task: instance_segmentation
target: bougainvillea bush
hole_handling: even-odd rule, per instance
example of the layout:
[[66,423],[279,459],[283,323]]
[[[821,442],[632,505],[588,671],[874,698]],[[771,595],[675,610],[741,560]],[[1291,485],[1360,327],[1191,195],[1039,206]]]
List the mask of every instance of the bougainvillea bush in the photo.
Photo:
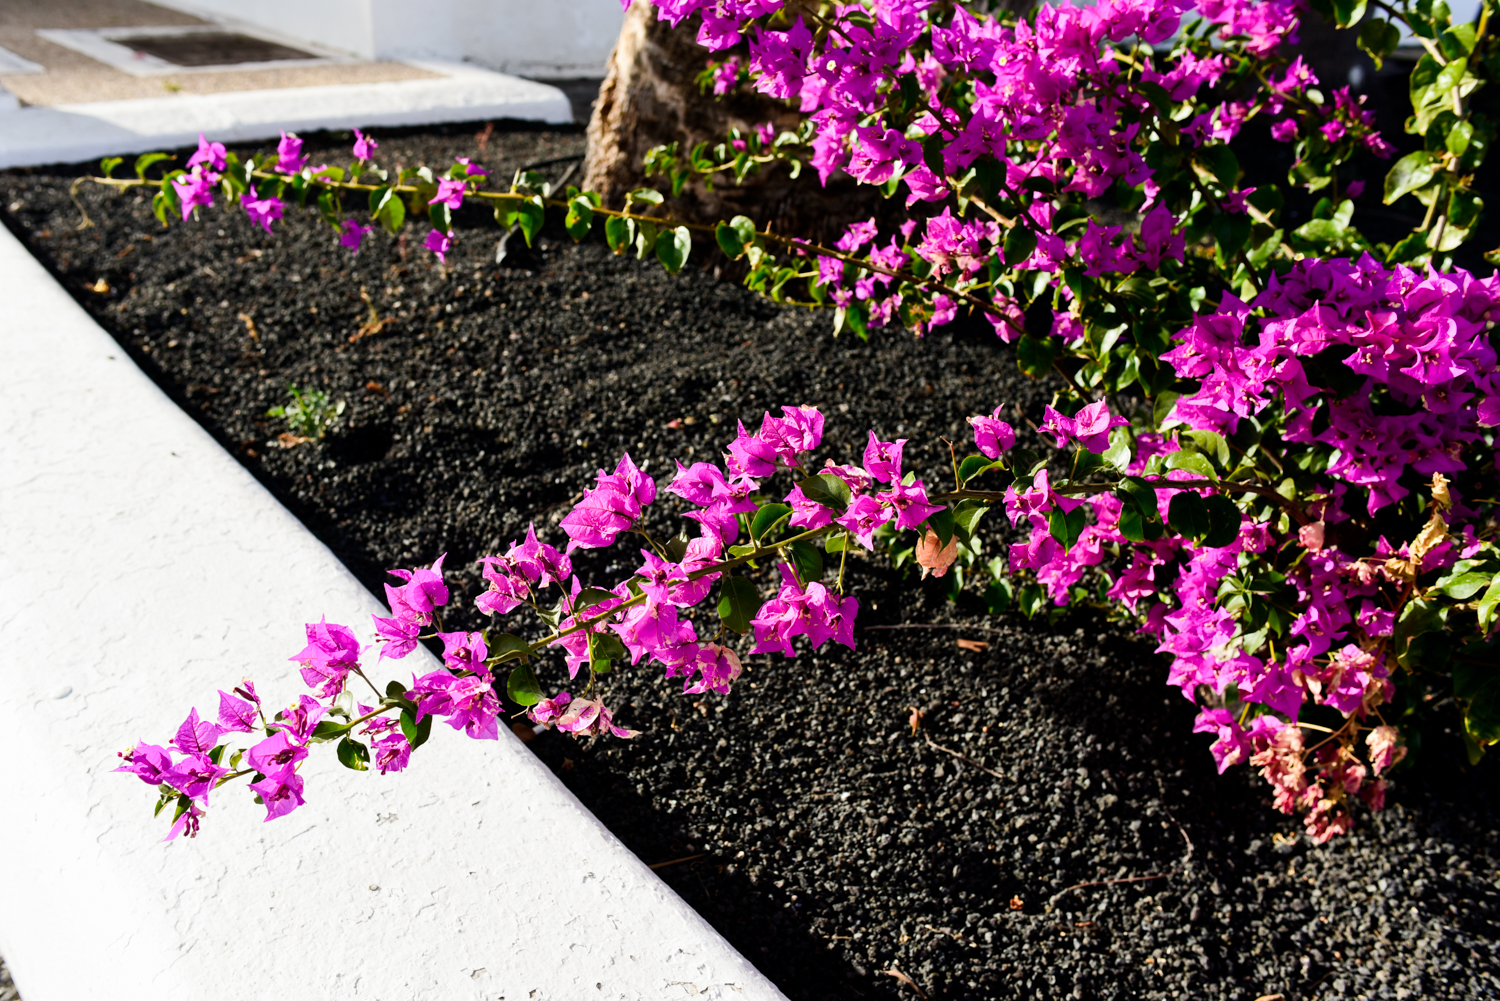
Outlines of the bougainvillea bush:
[[[854,644],[859,601],[843,587],[849,552],[879,553],[982,595],[995,613],[1055,616],[1077,603],[1101,604],[1134,621],[1169,659],[1168,682],[1195,704],[1220,770],[1246,764],[1270,783],[1274,805],[1324,842],[1385,801],[1388,772],[1409,756],[1420,714],[1455,700],[1472,760],[1500,737],[1500,675],[1492,641],[1500,600],[1500,550],[1495,546],[1498,280],[1451,268],[1483,209],[1471,183],[1495,130],[1470,104],[1500,60],[1486,1],[1475,24],[1453,24],[1442,0],[1366,8],[1363,0],[1113,0],[994,16],[931,0],[791,4],[778,0],[660,0],[657,13],[716,53],[701,80],[719,94],[748,87],[800,111],[799,128],[752,127],[717,144],[653,149],[646,168],[659,182],[615,206],[527,173],[502,188],[473,163],[385,172],[374,139],[358,133],[349,165],[309,165],[296,136],[284,136],[275,157],[243,160],[207,138],[180,168],[148,178],[161,155],[140,158],[134,179],[95,178],[121,188],[150,186],[163,224],[236,204],[269,231],[292,204],[316,206],[346,249],[426,215],[425,246],[441,260],[453,242],[452,212],[478,201],[529,242],[553,209],[576,240],[600,224],[609,247],[680,269],[695,251],[746,259],[748,285],[776,300],[829,308],[835,333],[921,336],[965,313],[985,318],[1028,374],[1062,387],[1034,422],[1002,401],[972,418],[973,454],[952,453],[952,484],[924,483],[902,468],[906,449],[943,446],[871,435],[863,455],[824,455],[821,413],[793,404],[736,433],[720,463],[696,462],[657,482],[624,455],[544,541],[536,532],[481,561],[488,590],[467,599],[497,618],[487,632],[445,631],[443,565],[393,571],[389,611],[363,632],[325,621],[310,624],[296,661],[310,690],[288,709],[266,706],[250,681],[220,695],[216,723],[192,713],[167,746],[136,744],[122,767],[158,789],[174,835],[195,832],[212,789],[244,775],[272,819],[303,802],[299,763],[322,741],[350,768],[399,772],[439,718],[472,738],[498,738],[502,687],[533,722],[584,736],[633,736],[606,700],[607,672],[626,661],[682,679],[686,692],[728,692],[746,654]],[[1422,205],[1422,224],[1393,244],[1372,244],[1358,229],[1349,163],[1395,152],[1359,96],[1324,84],[1289,48],[1309,15],[1356,27],[1361,46],[1380,61],[1407,35],[1419,46],[1406,129],[1422,147],[1389,165],[1383,200]],[[814,185],[843,172],[905,205],[901,225],[853,224],[832,247],[765,231],[744,215],[707,227],[671,219],[668,200],[689,183],[733,184],[755,170],[786,170]],[[1285,185],[1246,186],[1230,141],[1255,117],[1296,154]],[[631,550],[627,580],[580,581],[568,554],[613,545]],[[383,686],[369,674],[426,642],[442,644],[443,667]],[[1022,533],[1005,554],[985,565],[977,538],[1004,517]],[[648,535],[642,512],[665,503],[681,509],[683,530],[669,539]],[[1284,197],[1298,188],[1316,199],[1310,222],[1285,224]]]

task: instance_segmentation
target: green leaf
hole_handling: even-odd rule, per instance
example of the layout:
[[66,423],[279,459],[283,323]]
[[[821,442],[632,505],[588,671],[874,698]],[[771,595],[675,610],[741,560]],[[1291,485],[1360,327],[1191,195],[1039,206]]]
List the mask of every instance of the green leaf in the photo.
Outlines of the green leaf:
[[445,233],[451,231],[452,217],[452,209],[445,203],[439,203],[428,206],[429,222],[433,228]]
[[1418,150],[1403,157],[1392,167],[1385,178],[1384,203],[1390,205],[1404,195],[1424,186],[1431,181],[1437,168],[1437,162],[1433,154],[1425,150]]
[[1487,633],[1495,625],[1497,617],[1497,608],[1500,608],[1500,575],[1497,575],[1487,589],[1477,605],[1477,611],[1480,631]]
[[1467,600],[1483,589],[1490,587],[1492,583],[1500,578],[1493,574],[1472,571],[1458,574],[1451,574],[1437,581],[1435,587],[1443,593],[1460,601]]
[[739,234],[733,227],[721,221],[715,228],[715,236],[721,251],[732,260],[738,259],[744,252],[744,243]]
[[1235,503],[1224,495],[1216,494],[1209,497],[1205,502],[1208,519],[1208,529],[1203,539],[1203,544],[1208,547],[1217,548],[1229,545],[1238,537],[1241,526],[1241,512]]
[[1132,542],[1143,542],[1147,537],[1146,522],[1138,508],[1132,503],[1123,503],[1118,522],[1119,531],[1128,540]]
[[[953,537],[956,529],[954,511],[946,508],[932,514],[925,523],[926,527],[931,529],[937,536],[941,545],[946,547]],[[919,529],[919,533],[925,538],[925,533]]]
[[804,497],[814,502],[838,511],[844,510],[852,498],[847,484],[831,472],[805,478],[797,483]]
[[1159,429],[1163,429],[1163,425],[1170,419],[1174,407],[1181,394],[1170,391],[1163,391],[1156,396],[1153,406],[1153,425]]
[[152,211],[156,218],[165,226],[172,220],[180,217],[181,212],[179,200],[175,190],[171,184],[163,184],[160,190],[153,195],[152,202]]
[[595,673],[606,673],[611,669],[612,661],[627,657],[627,651],[620,639],[610,631],[593,635],[590,640],[590,669]]
[[1212,228],[1217,246],[1225,261],[1232,260],[1244,247],[1250,238],[1252,227],[1252,221],[1248,213],[1222,213],[1215,218]]
[[1022,225],[1016,224],[1009,229],[1004,240],[1004,261],[1008,267],[1014,268],[1030,258],[1037,245],[1037,238],[1034,232]]
[[1167,455],[1165,462],[1165,468],[1169,470],[1180,469],[1195,473],[1217,482],[1217,475],[1208,459],[1200,453],[1184,449]]
[[1117,496],[1132,505],[1148,520],[1158,520],[1160,517],[1155,488],[1140,476],[1131,476],[1122,479],[1116,490]]
[[655,251],[658,259],[670,274],[678,274],[688,258],[691,248],[691,237],[688,229],[682,225],[674,229],[662,231],[656,236]]
[[1055,506],[1049,514],[1049,529],[1052,537],[1068,551],[1076,543],[1086,524],[1086,507],[1081,504],[1070,511],[1065,513],[1060,506]]
[[337,228],[341,225],[342,219],[341,207],[336,192],[329,190],[321,193],[318,197],[318,207],[321,215],[329,224]]
[[1425,95],[1426,101],[1430,102],[1444,95],[1458,86],[1463,79],[1468,69],[1467,59],[1461,58],[1449,61],[1440,71]]
[[1448,151],[1456,157],[1461,156],[1468,148],[1474,132],[1474,128],[1471,122],[1464,120],[1455,123],[1449,131],[1445,139],[1445,145]]
[[104,158],[100,162],[100,166],[103,176],[107,178],[111,176],[113,171],[123,162],[123,158],[117,156]]
[[1380,18],[1372,18],[1362,23],[1358,39],[1358,46],[1371,56],[1377,69],[1381,68],[1384,59],[1398,47],[1400,39],[1400,30],[1393,24]]
[[368,747],[363,743],[346,736],[340,742],[337,747],[337,757],[341,764],[353,770],[363,771],[368,769],[370,757]]
[[989,509],[989,505],[982,501],[971,498],[959,502],[953,510],[953,520],[955,529],[961,538],[966,541],[970,540],[976,532],[978,523]]
[[1336,23],[1340,28],[1348,28],[1360,22],[1366,12],[1366,0],[1331,0]]
[[532,247],[535,236],[540,232],[545,220],[545,208],[541,195],[535,195],[517,205],[517,222],[521,228],[523,236],[528,247]]
[[501,662],[529,656],[530,652],[529,645],[520,637],[510,633],[502,633],[488,641],[491,656],[497,658]]
[[570,200],[567,214],[565,218],[565,228],[575,242],[583,240],[588,234],[592,226],[593,214],[593,206],[587,197],[580,195]]
[[634,227],[632,221],[622,217],[612,216],[606,219],[605,226],[606,241],[615,255],[623,255],[634,239]]
[[653,189],[647,188],[641,188],[631,191],[627,199],[627,206],[634,201],[654,206],[662,205],[664,199],[663,195]]
[[786,547],[786,552],[804,583],[822,580],[824,573],[823,553],[811,543],[805,540],[800,540],[792,543]]
[[1468,55],[1473,52],[1477,38],[1475,25],[1471,23],[1461,23],[1451,27],[1440,36],[1440,45],[1451,58]]
[[768,531],[790,516],[793,509],[788,505],[780,503],[769,503],[762,506],[756,513],[751,521],[750,532],[752,540],[760,542]]
[[1168,523],[1172,529],[1184,537],[1196,540],[1203,538],[1209,531],[1210,527],[1208,508],[1202,497],[1191,491],[1184,491],[1175,495],[1171,500],[1168,517]]
[[1179,441],[1184,447],[1212,458],[1222,467],[1227,467],[1231,457],[1227,441],[1219,433],[1208,430],[1191,430],[1179,433]]
[[[529,707],[541,701],[542,691],[538,678],[529,664],[523,663],[513,668],[508,677],[506,689],[508,698],[515,704]],[[403,730],[405,725],[403,713]]]
[[400,729],[413,750],[419,747],[429,739],[434,716],[430,714],[425,715],[420,723],[416,722],[414,713],[409,710],[403,710],[399,718]]
[[1054,339],[1049,336],[1036,337],[1026,332],[1017,343],[1017,356],[1018,364],[1022,372],[1033,379],[1042,379],[1052,370],[1055,348]]
[[1122,475],[1129,466],[1132,460],[1132,454],[1129,435],[1124,428],[1116,428],[1111,433],[1111,444],[1103,453],[1101,457],[1103,463]]
[[1419,59],[1409,78],[1409,91],[1413,107],[1418,109],[1424,105],[1427,92],[1433,84],[1442,68],[1442,64],[1437,61],[1431,53],[1424,53]]
[[1474,741],[1482,746],[1493,744],[1500,740],[1500,680],[1493,680],[1477,692],[1469,702],[1464,718],[1465,731]]
[[987,587],[983,596],[987,610],[992,614],[999,614],[1008,610],[1013,600],[1013,588],[1009,579],[1002,578],[991,582]]
[[758,611],[762,603],[760,595],[754,584],[745,578],[732,576],[726,573],[721,581],[721,596],[718,606],[718,613],[726,628],[738,633],[743,633],[749,630],[751,620]]
[[1235,188],[1240,172],[1240,166],[1236,156],[1227,144],[1216,144],[1203,147],[1196,153],[1196,158],[1211,175],[1227,191]]
[[618,597],[611,591],[597,587],[587,587],[580,592],[574,602],[574,607],[578,612],[592,607],[604,601]]
[[1001,463],[993,461],[984,456],[978,455],[970,455],[960,461],[958,474],[961,482],[966,483],[987,470],[1000,467]]
[[162,161],[174,159],[171,155],[159,152],[141,154],[134,162],[133,168],[138,178],[144,180],[146,172],[150,166]]

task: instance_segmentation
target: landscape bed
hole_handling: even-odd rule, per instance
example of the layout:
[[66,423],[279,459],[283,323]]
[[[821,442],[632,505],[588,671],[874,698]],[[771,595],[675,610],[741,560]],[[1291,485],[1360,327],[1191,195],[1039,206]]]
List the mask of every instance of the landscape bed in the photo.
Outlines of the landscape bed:
[[[950,605],[945,586],[864,559],[851,563],[852,592],[861,599],[857,650],[752,657],[730,696],[685,696],[654,667],[621,668],[607,677],[608,699],[641,737],[584,744],[550,731],[529,745],[607,826],[725,935],[793,999],[916,996],[897,969],[932,997],[1478,998],[1500,994],[1494,757],[1469,769],[1455,739],[1426,746],[1421,773],[1401,772],[1384,814],[1360,813],[1354,833],[1317,848],[1267,805],[1262,784],[1243,768],[1217,777],[1204,736],[1190,734],[1194,708],[1164,684],[1165,662],[1127,630],[1084,610],[1049,623],[988,614],[972,594]],[[84,185],[78,196],[95,225],[83,230],[68,188],[86,165],[0,174],[2,217],[139,364],[282,500],[378,595],[387,568],[427,564],[444,551],[457,592],[477,594],[476,557],[504,547],[534,521],[546,541],[562,542],[556,522],[594,476],[626,450],[663,484],[675,460],[713,459],[744,422],[783,404],[817,404],[829,417],[822,456],[851,461],[863,450],[863,428],[911,440],[906,455],[929,483],[945,482],[948,439],[966,439],[965,417],[1003,405],[1037,421],[1051,388],[1024,379],[986,324],[946,328],[922,341],[895,329],[833,340],[827,315],[774,306],[715,276],[701,251],[675,279],[591,240],[575,246],[553,219],[532,251],[516,236],[497,265],[498,232],[485,215],[462,216],[446,269],[420,247],[420,229],[395,242],[377,234],[353,260],[313,212],[292,213],[269,238],[237,212],[205,211],[198,223],[163,231],[143,198]],[[503,179],[529,162],[560,178],[584,146],[579,131],[472,126],[381,135],[383,165],[441,164],[468,155]],[[326,444],[281,447],[285,424],[265,412],[287,401],[287,385],[320,387],[348,406]],[[634,551],[626,544],[574,559],[583,579],[624,572]],[[308,136],[313,159],[345,160],[347,135]],[[1008,527],[987,522],[988,557],[1001,554]],[[542,673],[545,688],[567,687],[560,658]],[[289,654],[300,644],[301,622],[285,623]],[[471,607],[447,626],[480,626]],[[214,824],[203,837],[249,836]]]

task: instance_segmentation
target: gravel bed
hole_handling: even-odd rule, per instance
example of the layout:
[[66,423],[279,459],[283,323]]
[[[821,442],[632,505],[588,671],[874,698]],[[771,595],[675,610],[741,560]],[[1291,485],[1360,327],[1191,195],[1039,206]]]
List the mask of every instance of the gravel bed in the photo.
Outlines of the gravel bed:
[[[1384,814],[1359,816],[1355,833],[1319,848],[1267,807],[1261,784],[1242,769],[1218,778],[1188,704],[1164,685],[1164,662],[1124,629],[1082,612],[1049,624],[987,615],[972,597],[948,603],[941,582],[920,582],[873,560],[851,560],[851,581],[862,602],[858,650],[747,659],[747,672],[729,697],[685,696],[653,668],[623,669],[608,677],[608,696],[641,738],[583,745],[551,732],[530,744],[599,817],[669,883],[794,999],[875,997],[988,998],[1479,998],[1500,996],[1494,762],[1468,768],[1451,733],[1430,737],[1424,771],[1402,773]],[[85,187],[80,196],[96,225],[80,231],[67,188],[79,168],[0,173],[0,214],[133,357],[378,593],[385,568],[427,562],[444,550],[461,586],[478,580],[470,561],[524,533],[528,521],[558,542],[557,520],[594,473],[626,449],[662,481],[673,461],[713,457],[743,421],[781,403],[817,403],[829,416],[825,454],[855,457],[866,428],[911,439],[908,454],[929,481],[942,482],[947,438],[964,436],[964,418],[1003,403],[1036,418],[1049,389],[1025,381],[986,327],[960,327],[919,341],[896,331],[832,340],[827,317],[774,306],[714,277],[700,253],[679,278],[549,228],[533,252],[514,250],[497,266],[494,224],[465,215],[448,269],[420,250],[421,228],[399,242],[379,237],[352,261],[311,213],[297,214],[269,238],[235,212],[163,232],[142,200]],[[504,177],[519,164],[581,153],[580,132],[470,127],[381,135],[387,163],[472,156]],[[281,448],[267,409],[285,400],[287,383],[321,386],[349,407],[326,445]],[[620,549],[578,559],[583,577],[600,582],[635,565]],[[341,135],[309,137],[314,156],[345,147]],[[1001,553],[1003,518],[993,519],[988,556]],[[562,683],[560,662],[543,683]]]

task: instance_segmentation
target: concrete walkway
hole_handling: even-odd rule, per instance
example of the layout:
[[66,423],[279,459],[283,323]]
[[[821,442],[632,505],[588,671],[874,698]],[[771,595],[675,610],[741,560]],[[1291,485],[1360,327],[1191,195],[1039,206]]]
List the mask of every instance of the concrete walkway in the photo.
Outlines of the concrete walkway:
[[415,62],[410,65],[432,74],[421,79],[147,98],[0,111],[0,168],[70,162],[196,145],[200,132],[217,141],[253,141],[277,137],[280,131],[389,127],[511,118],[561,124],[574,121],[568,98],[555,87],[465,65]]
[[[217,690],[251,676],[271,705],[289,702],[304,689],[287,657],[303,645],[302,623],[325,615],[369,637],[369,615],[383,609],[341,564],[198,426],[167,399],[7,231],[0,231],[0,349],[7,362],[7,387],[0,395],[0,651],[0,857],[8,862],[0,904],[0,948],[26,1001],[161,1001],[166,998],[574,1001],[585,999],[779,999],[782,995],[604,828],[517,739],[476,743],[440,725],[405,773],[385,777],[343,769],[323,745],[305,768],[308,806],[269,824],[240,783],[218,790],[200,837],[162,845],[165,821],[151,817],[152,791],[131,776],[112,774],[117,751],[139,740],[164,743],[192,704],[214,716]],[[433,658],[420,650],[395,673],[432,670]]]

